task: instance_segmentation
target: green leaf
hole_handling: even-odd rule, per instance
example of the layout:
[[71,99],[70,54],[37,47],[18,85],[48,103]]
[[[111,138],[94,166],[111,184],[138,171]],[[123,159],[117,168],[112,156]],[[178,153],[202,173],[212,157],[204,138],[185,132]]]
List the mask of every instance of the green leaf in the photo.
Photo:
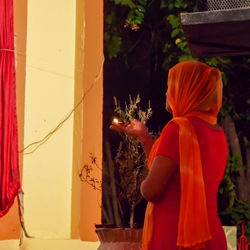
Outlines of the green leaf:
[[132,2],[134,1],[128,0],[114,0],[115,4],[120,5],[127,6],[131,8],[131,9],[136,7],[136,5]]
[[179,63],[180,62],[185,61],[197,61],[197,58],[193,58],[190,54],[184,54],[182,55],[178,58]]
[[168,9],[170,10],[174,9],[174,4],[173,3],[169,3],[171,4],[167,5]]
[[111,35],[107,32],[104,33],[104,38],[105,40],[109,40],[110,36]]
[[188,6],[188,3],[183,3],[182,6],[185,10]]
[[141,17],[143,19],[144,18],[144,14],[137,9],[136,8],[135,12],[137,15],[137,17]]
[[227,86],[228,82],[228,78],[225,72],[221,72],[222,74],[222,79],[225,86]]
[[138,3],[144,6],[147,4],[147,0],[138,0]]
[[166,70],[168,70],[170,67],[172,61],[174,57],[173,53],[172,55],[171,53],[170,55],[166,57],[162,65],[162,68]]
[[181,6],[181,1],[180,0],[176,0],[174,4],[174,5],[176,8],[180,8],[182,5]]
[[105,22],[108,24],[112,24],[114,16],[112,12],[111,14],[105,16]]
[[169,51],[168,50],[171,48],[171,44],[167,43],[166,42],[163,48],[163,52],[165,53]]
[[174,29],[180,26],[179,18],[176,16],[172,14],[167,17],[167,21],[169,22],[173,29]]
[[143,19],[138,18],[134,20],[134,23],[139,25],[142,24],[143,20]]
[[104,39],[107,51],[110,59],[117,57],[117,56],[120,51],[122,42],[122,38],[119,36],[112,36],[109,33],[105,32],[104,35]]
[[160,7],[161,9],[164,8],[168,7],[167,3],[163,1],[162,0]]
[[206,60],[206,62],[209,66],[216,67],[219,63],[217,59],[213,57],[211,58]]
[[232,110],[233,109],[232,105],[222,105],[221,110],[220,108],[220,113],[222,117],[226,117]]
[[137,5],[137,10],[140,12],[145,13],[146,11],[146,10],[143,6],[139,5]]
[[220,188],[219,190],[219,194],[223,194],[223,188]]
[[177,44],[177,46],[178,48],[184,52],[187,52],[187,42],[185,41],[183,41]]
[[177,36],[181,31],[181,29],[177,28],[173,30],[172,30],[171,34],[171,38],[173,38]]

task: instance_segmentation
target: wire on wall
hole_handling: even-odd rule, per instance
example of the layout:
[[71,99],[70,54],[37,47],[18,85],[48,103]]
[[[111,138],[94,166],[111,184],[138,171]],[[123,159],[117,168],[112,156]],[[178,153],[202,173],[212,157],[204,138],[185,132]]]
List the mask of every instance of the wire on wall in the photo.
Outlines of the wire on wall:
[[[52,135],[58,131],[63,125],[72,115],[75,111],[82,103],[87,95],[92,89],[97,81],[101,78],[103,70],[103,67],[105,59],[103,55],[103,58],[101,66],[101,67],[98,74],[88,89],[86,90],[81,99],[74,107],[66,117],[53,129],[46,135],[40,140],[34,142],[26,146],[21,150],[20,149],[19,153],[23,153],[25,155],[31,154],[35,152],[38,148],[44,144],[50,139]],[[30,151],[28,152],[24,152],[26,151],[32,147],[33,146],[35,147]]]

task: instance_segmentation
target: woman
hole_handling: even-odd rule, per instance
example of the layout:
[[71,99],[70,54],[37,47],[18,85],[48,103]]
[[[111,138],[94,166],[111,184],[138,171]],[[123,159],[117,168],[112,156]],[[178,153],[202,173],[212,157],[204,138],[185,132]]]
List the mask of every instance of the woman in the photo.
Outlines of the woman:
[[189,61],[179,63],[170,70],[168,78],[168,85],[166,109],[173,113],[173,118],[164,128],[158,140],[154,143],[148,132],[147,127],[135,119],[131,125],[111,125],[111,128],[137,137],[141,142],[148,157],[148,165],[150,169],[148,176],[141,184],[141,192],[144,198],[149,201],[145,216],[142,249],[147,250],[207,249],[212,250],[227,250],[226,238],[217,214],[217,193],[218,187],[223,177],[227,158],[227,147],[224,133],[217,123],[217,117],[222,101],[222,86],[221,75],[218,69],[206,65],[200,62]]

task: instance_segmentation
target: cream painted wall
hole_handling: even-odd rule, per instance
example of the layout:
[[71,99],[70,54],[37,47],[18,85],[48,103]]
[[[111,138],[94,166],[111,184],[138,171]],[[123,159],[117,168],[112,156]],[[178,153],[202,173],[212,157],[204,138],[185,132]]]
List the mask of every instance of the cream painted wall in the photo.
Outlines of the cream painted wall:
[[[72,109],[74,104],[75,38],[75,18],[76,10],[75,1],[69,0],[37,0],[28,2],[27,35],[27,50],[25,108],[25,119],[24,142],[25,146],[41,139],[54,128],[59,124]],[[23,185],[25,209],[25,222],[28,230],[33,237],[50,239],[70,238],[71,224],[71,198],[72,176],[73,132],[73,118],[71,117],[47,142],[31,154],[24,155],[23,174]]]

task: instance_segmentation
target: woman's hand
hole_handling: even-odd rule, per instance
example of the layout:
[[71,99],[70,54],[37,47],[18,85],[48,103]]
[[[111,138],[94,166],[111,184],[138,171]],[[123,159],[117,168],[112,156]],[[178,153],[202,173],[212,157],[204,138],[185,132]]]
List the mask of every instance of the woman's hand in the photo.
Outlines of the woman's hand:
[[132,123],[127,125],[119,123],[111,123],[113,124],[109,127],[112,129],[118,132],[123,132],[127,134],[128,135],[135,137],[141,141],[142,140],[149,135],[147,127],[141,122],[135,119],[131,122]]
[[135,137],[140,141],[147,156],[148,156],[152,147],[153,143],[154,143],[151,135],[149,134],[148,129],[143,123],[135,119],[131,122],[132,123],[127,125],[119,123],[111,123],[113,124],[109,127],[112,129],[118,132],[123,132],[127,134],[128,135]]

